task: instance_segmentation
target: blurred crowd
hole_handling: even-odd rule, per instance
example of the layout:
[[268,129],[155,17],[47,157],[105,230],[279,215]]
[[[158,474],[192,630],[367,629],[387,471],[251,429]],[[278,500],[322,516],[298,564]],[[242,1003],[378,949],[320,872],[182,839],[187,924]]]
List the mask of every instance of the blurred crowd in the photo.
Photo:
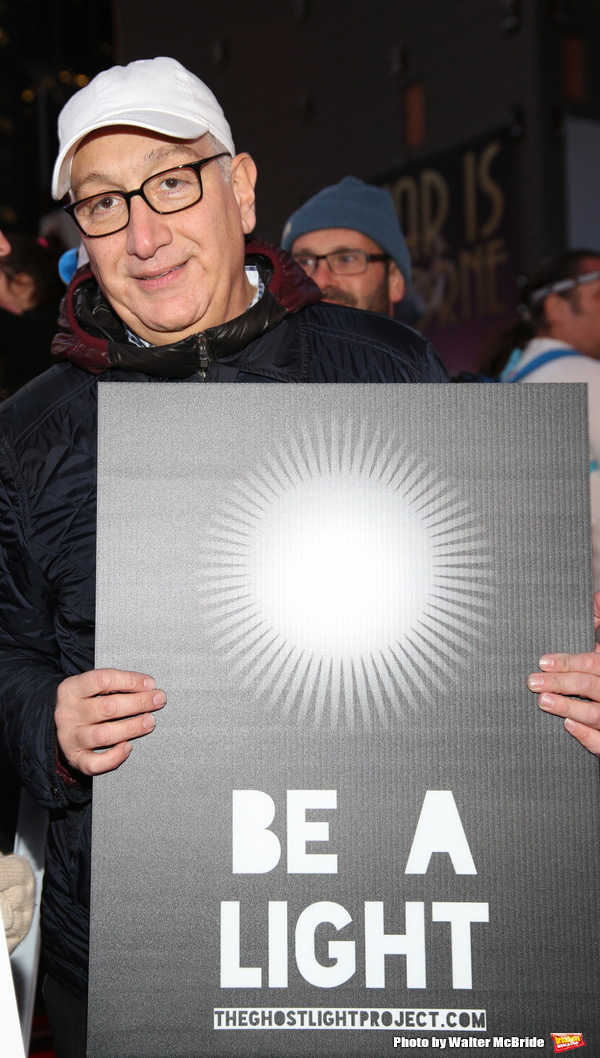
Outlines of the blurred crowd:
[[22,233],[10,233],[10,239],[0,232],[0,398],[5,399],[22,387],[25,383],[51,366],[50,346],[57,328],[58,308],[64,292],[64,285],[59,275],[58,264],[62,248],[54,236],[36,238]]

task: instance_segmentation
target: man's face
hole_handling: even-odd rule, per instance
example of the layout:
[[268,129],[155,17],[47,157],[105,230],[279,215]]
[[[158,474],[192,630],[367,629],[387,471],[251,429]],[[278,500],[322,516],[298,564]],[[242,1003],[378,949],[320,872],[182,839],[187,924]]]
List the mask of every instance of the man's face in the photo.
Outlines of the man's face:
[[[404,280],[395,262],[369,262],[365,272],[354,275],[337,275],[331,271],[326,260],[319,260],[316,272],[311,276],[321,290],[325,301],[385,314],[393,315],[393,305],[401,299],[404,293]],[[291,254],[321,255],[343,250],[363,250],[369,253],[382,253],[381,247],[369,237],[354,230],[342,228],[330,228],[305,233],[294,241],[291,248]]]
[[[555,294],[549,296],[546,302],[547,314],[552,322],[552,336],[567,342],[580,352],[595,359],[600,358],[600,278],[576,287],[569,298],[561,298]],[[600,270],[600,258],[590,257],[582,259],[579,275]]]
[[[254,164],[248,155],[237,155],[231,162],[231,184],[226,181],[216,160],[202,168],[203,197],[199,203],[179,213],[158,215],[137,195],[130,202],[130,221],[126,229],[103,238],[83,238],[93,272],[105,297],[126,325],[136,334],[155,345],[171,343],[242,314],[253,298],[244,270],[244,235],[254,228]],[[215,154],[204,136],[194,141],[177,141],[153,133],[126,127],[115,127],[90,134],[79,147],[72,162],[72,200],[79,200],[100,192],[112,190],[130,191],[139,187],[148,177],[178,165]]]
[[[572,344],[581,352],[596,359],[600,357],[600,278],[576,288],[571,302],[572,316],[570,323],[570,328],[572,332]],[[584,258],[579,274],[600,270],[600,258]]]

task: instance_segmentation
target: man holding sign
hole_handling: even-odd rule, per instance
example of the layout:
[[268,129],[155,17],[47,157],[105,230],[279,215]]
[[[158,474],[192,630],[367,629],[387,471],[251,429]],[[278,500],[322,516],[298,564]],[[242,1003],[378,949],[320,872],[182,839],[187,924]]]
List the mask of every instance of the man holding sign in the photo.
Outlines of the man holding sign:
[[154,730],[153,713],[165,704],[165,695],[150,675],[94,668],[96,409],[98,379],[117,382],[446,382],[448,375],[426,339],[391,320],[320,302],[320,290],[287,254],[249,238],[255,224],[254,195],[256,168],[248,153],[236,154],[228,123],[210,89],[173,59],[157,58],[103,72],[69,101],[59,120],[60,149],[54,172],[53,193],[58,200],[69,194],[68,210],[79,228],[91,263],[74,274],[53,352],[60,363],[2,406],[2,521],[5,528],[0,573],[2,596],[0,640],[2,740],[25,785],[51,814],[42,913],[45,991],[58,1057],[85,1054],[85,1000],[87,987],[91,776],[117,768],[130,754],[134,740]]

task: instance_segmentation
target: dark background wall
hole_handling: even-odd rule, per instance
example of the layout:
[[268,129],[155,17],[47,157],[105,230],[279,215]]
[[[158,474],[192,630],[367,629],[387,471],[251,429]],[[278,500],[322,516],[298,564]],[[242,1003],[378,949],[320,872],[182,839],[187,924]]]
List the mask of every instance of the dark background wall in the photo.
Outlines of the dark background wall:
[[0,0],[0,228],[36,233],[39,215],[52,207],[49,191],[52,167],[56,153],[56,124],[59,111],[72,93],[87,82],[98,71],[113,64],[113,25],[111,0]]
[[372,180],[407,161],[430,158],[442,150],[508,122],[518,138],[517,165],[519,185],[518,250],[522,267],[530,267],[543,255],[559,247],[564,239],[561,122],[567,112],[600,118],[600,6],[593,0],[380,0],[351,4],[344,0],[263,0],[253,5],[241,0],[224,0],[220,4],[179,0],[176,19],[164,20],[164,6],[151,0],[115,0],[115,51],[123,62],[160,53],[175,55],[210,84],[228,114],[237,147],[251,150],[259,167],[259,229],[264,236],[277,240],[286,216],[315,191],[349,173]]
[[600,4],[595,0],[376,0],[349,5],[346,0],[220,0],[180,0],[170,13],[156,0],[0,0],[0,225],[32,228],[41,210],[48,207],[47,189],[55,147],[56,116],[70,94],[99,70],[118,62],[161,54],[174,55],[206,80],[222,102],[239,148],[252,150],[259,167],[259,225],[262,235],[277,240],[287,214],[318,189],[350,172],[374,180],[408,162],[432,159],[440,152],[507,123],[516,134],[519,193],[517,224],[519,261],[524,269],[565,242],[562,127],[566,113],[600,119]]

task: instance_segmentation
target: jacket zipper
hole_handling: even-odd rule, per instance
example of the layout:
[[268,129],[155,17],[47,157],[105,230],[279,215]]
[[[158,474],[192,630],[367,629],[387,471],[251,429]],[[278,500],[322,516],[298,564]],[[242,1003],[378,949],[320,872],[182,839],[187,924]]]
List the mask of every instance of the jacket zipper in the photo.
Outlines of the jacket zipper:
[[208,349],[206,338],[202,335],[198,335],[196,339],[199,357],[199,366],[198,375],[201,382],[205,382],[208,368],[213,358],[212,358]]

